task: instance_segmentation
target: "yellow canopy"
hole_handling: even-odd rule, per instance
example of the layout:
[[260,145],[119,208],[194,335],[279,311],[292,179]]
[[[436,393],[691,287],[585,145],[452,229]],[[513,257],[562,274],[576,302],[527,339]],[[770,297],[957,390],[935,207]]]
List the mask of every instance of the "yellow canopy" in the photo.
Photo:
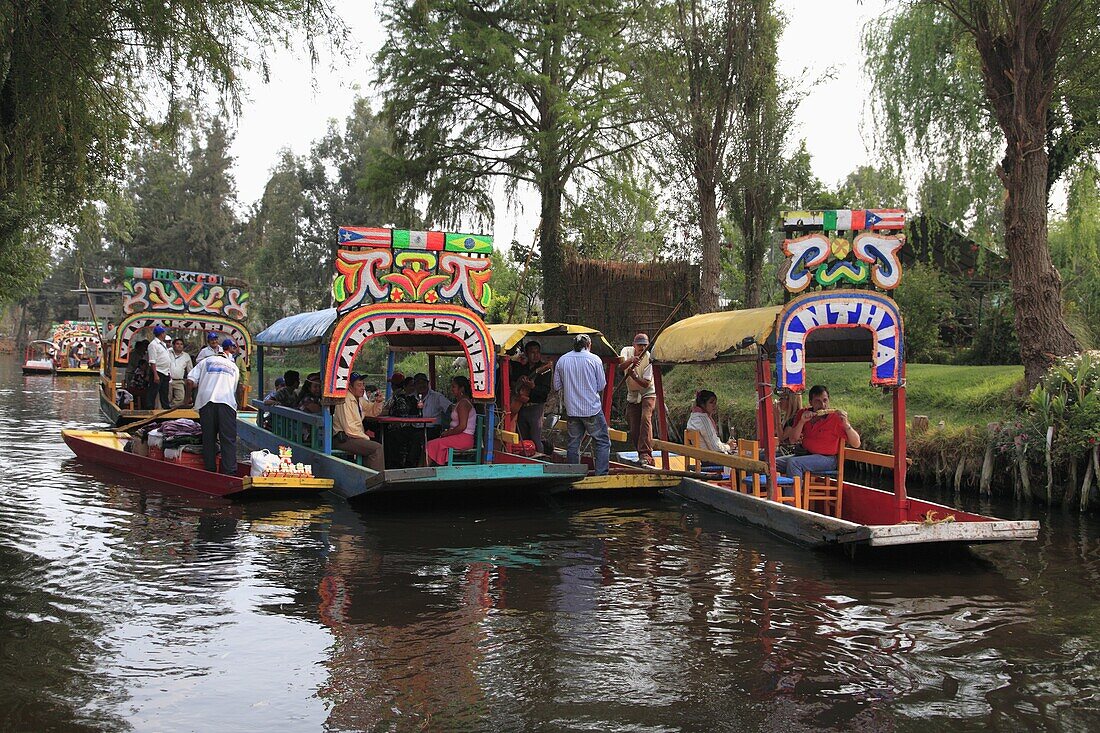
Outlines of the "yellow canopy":
[[746,310],[713,312],[697,315],[675,323],[666,328],[657,338],[653,348],[653,359],[659,363],[706,363],[720,360],[727,361],[755,359],[758,352],[753,346],[742,350],[740,344],[750,337],[758,344],[769,345],[769,351],[773,351],[775,323],[783,306],[770,306]]
[[613,348],[600,331],[584,326],[560,323],[522,323],[518,324],[486,324],[499,353],[506,353],[525,340],[539,340],[544,354],[553,355],[564,353],[572,349],[572,337],[579,334],[588,334],[592,339],[592,353],[602,357],[615,357],[618,352]]

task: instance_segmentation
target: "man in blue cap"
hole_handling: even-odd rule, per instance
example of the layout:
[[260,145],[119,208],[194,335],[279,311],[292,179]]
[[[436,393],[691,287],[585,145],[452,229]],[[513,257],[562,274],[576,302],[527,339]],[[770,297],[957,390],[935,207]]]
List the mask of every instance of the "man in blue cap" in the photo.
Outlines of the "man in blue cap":
[[149,346],[147,356],[151,368],[154,389],[147,393],[146,409],[154,409],[154,399],[159,397],[160,409],[166,409],[170,407],[170,400],[171,364],[172,360],[170,348],[166,342],[167,330],[162,324],[157,324],[153,330],[154,337]]
[[199,413],[202,435],[203,458],[206,471],[217,472],[217,455],[220,442],[221,472],[228,475],[236,475],[236,428],[237,386],[240,373],[233,359],[238,345],[228,337],[222,342],[223,353],[207,357],[197,364],[187,376],[188,385],[195,396],[194,407]]
[[196,365],[205,359],[216,354],[220,353],[218,346],[219,333],[215,332],[209,332],[206,336],[206,345],[197,355],[195,361]]

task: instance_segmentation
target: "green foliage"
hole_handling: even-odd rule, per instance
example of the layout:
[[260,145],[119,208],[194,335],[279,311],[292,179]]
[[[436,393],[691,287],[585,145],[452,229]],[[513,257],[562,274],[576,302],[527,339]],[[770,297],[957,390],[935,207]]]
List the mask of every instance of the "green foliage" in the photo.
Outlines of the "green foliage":
[[[623,55],[631,43],[628,32],[639,6],[630,0],[496,0],[486,3],[452,0],[429,3],[388,0],[380,11],[389,36],[378,56],[379,79],[385,98],[384,113],[395,130],[395,153],[384,162],[388,180],[404,184],[408,197],[424,196],[430,221],[455,222],[472,214],[478,221],[493,217],[492,178],[503,176],[513,194],[519,185],[532,185],[540,194],[542,218],[539,245],[544,289],[560,289],[565,255],[560,245],[562,201],[567,186],[577,172],[633,143],[633,102],[624,72]],[[551,299],[547,305],[557,307],[560,299]]]
[[906,208],[906,197],[904,185],[897,171],[887,166],[881,167],[862,165],[851,172],[839,186],[836,194],[841,208],[859,209],[864,208]]
[[918,263],[906,269],[900,286],[894,291],[893,296],[904,315],[906,358],[909,363],[941,360],[943,343],[941,339],[941,330],[953,317],[957,305],[952,282],[932,265]]
[[995,294],[985,299],[973,341],[960,358],[961,363],[973,365],[1016,364],[1020,363],[1020,350],[1019,341],[1016,333],[1014,309],[1009,298],[1002,294]]
[[69,224],[87,198],[102,195],[104,185],[121,176],[128,143],[144,123],[148,99],[167,99],[174,110],[182,91],[198,92],[208,86],[236,94],[240,69],[264,65],[269,44],[286,45],[298,30],[311,42],[327,35],[338,27],[325,0],[231,0],[215,3],[198,0],[158,3],[125,0],[112,2],[7,2],[0,3],[0,103],[5,112],[0,118],[0,257],[5,263],[0,299],[12,299],[34,287],[45,273],[40,234],[48,225]]
[[597,168],[595,184],[582,189],[575,203],[567,208],[563,220],[564,242],[581,257],[628,262],[653,262],[668,252],[669,216],[660,204],[656,172],[624,156],[615,156]]
[[1075,333],[1082,342],[1093,343],[1099,334],[1093,325],[1100,319],[1100,188],[1096,163],[1090,160],[1070,170],[1066,214],[1051,220],[1049,238],[1052,258],[1062,277],[1068,318]]

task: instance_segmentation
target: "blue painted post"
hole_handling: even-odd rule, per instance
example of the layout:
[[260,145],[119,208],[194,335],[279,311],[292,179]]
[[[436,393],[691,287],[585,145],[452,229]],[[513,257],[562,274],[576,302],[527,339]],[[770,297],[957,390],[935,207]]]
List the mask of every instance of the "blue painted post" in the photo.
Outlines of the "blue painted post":
[[386,385],[386,398],[389,399],[392,395],[392,384],[390,383],[390,379],[393,375],[395,363],[395,351],[389,350],[387,358]]
[[322,450],[325,455],[332,455],[332,414],[326,405],[322,409],[323,422],[322,431]]
[[486,456],[485,460],[487,464],[492,464],[494,459],[495,422],[496,412],[492,403],[487,404],[488,415],[487,426],[487,432],[485,444],[486,446]]

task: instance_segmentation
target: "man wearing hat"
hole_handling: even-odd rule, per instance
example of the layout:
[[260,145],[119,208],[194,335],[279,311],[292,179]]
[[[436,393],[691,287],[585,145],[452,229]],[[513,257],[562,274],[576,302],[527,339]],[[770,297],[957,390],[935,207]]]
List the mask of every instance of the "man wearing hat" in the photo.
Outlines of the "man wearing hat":
[[223,353],[216,353],[200,361],[187,376],[188,385],[195,396],[194,407],[198,412],[202,429],[202,444],[205,469],[212,472],[217,471],[217,457],[219,443],[221,456],[221,472],[228,475],[236,475],[236,425],[237,389],[240,373],[233,359],[237,349],[236,343],[228,337],[221,344]]
[[653,432],[652,427],[652,418],[656,399],[651,358],[648,348],[649,342],[647,334],[639,333],[634,337],[633,346],[624,347],[621,352],[619,369],[626,375],[627,389],[627,403],[626,407],[630,442],[637,452],[640,461],[649,465],[653,464],[652,449]]
[[218,344],[219,334],[216,332],[208,332],[206,335],[206,345],[197,355],[195,361],[196,365],[208,357],[213,356],[219,353]]
[[166,409],[170,407],[171,362],[172,364],[171,350],[166,342],[167,336],[167,329],[161,324],[157,324],[153,329],[154,337],[149,346],[147,356],[151,369],[154,388],[148,395],[146,401],[147,409],[154,409],[154,400],[159,398],[160,409]]
[[[386,465],[392,468],[406,468],[415,464],[411,457],[413,445],[418,440],[418,431],[409,425],[397,424],[387,426],[384,443],[386,453],[385,457]],[[392,396],[384,409],[385,414],[394,417],[421,417],[413,379],[405,377],[401,372],[394,371],[389,380],[392,390]]]
[[562,355],[557,361],[552,382],[553,390],[562,390],[562,401],[567,415],[568,429],[567,459],[570,464],[580,463],[580,444],[585,433],[592,437],[594,448],[595,475],[604,475],[608,473],[611,444],[602,404],[601,395],[606,385],[606,377],[601,360],[590,352],[591,339],[586,333],[575,336],[572,352]]

